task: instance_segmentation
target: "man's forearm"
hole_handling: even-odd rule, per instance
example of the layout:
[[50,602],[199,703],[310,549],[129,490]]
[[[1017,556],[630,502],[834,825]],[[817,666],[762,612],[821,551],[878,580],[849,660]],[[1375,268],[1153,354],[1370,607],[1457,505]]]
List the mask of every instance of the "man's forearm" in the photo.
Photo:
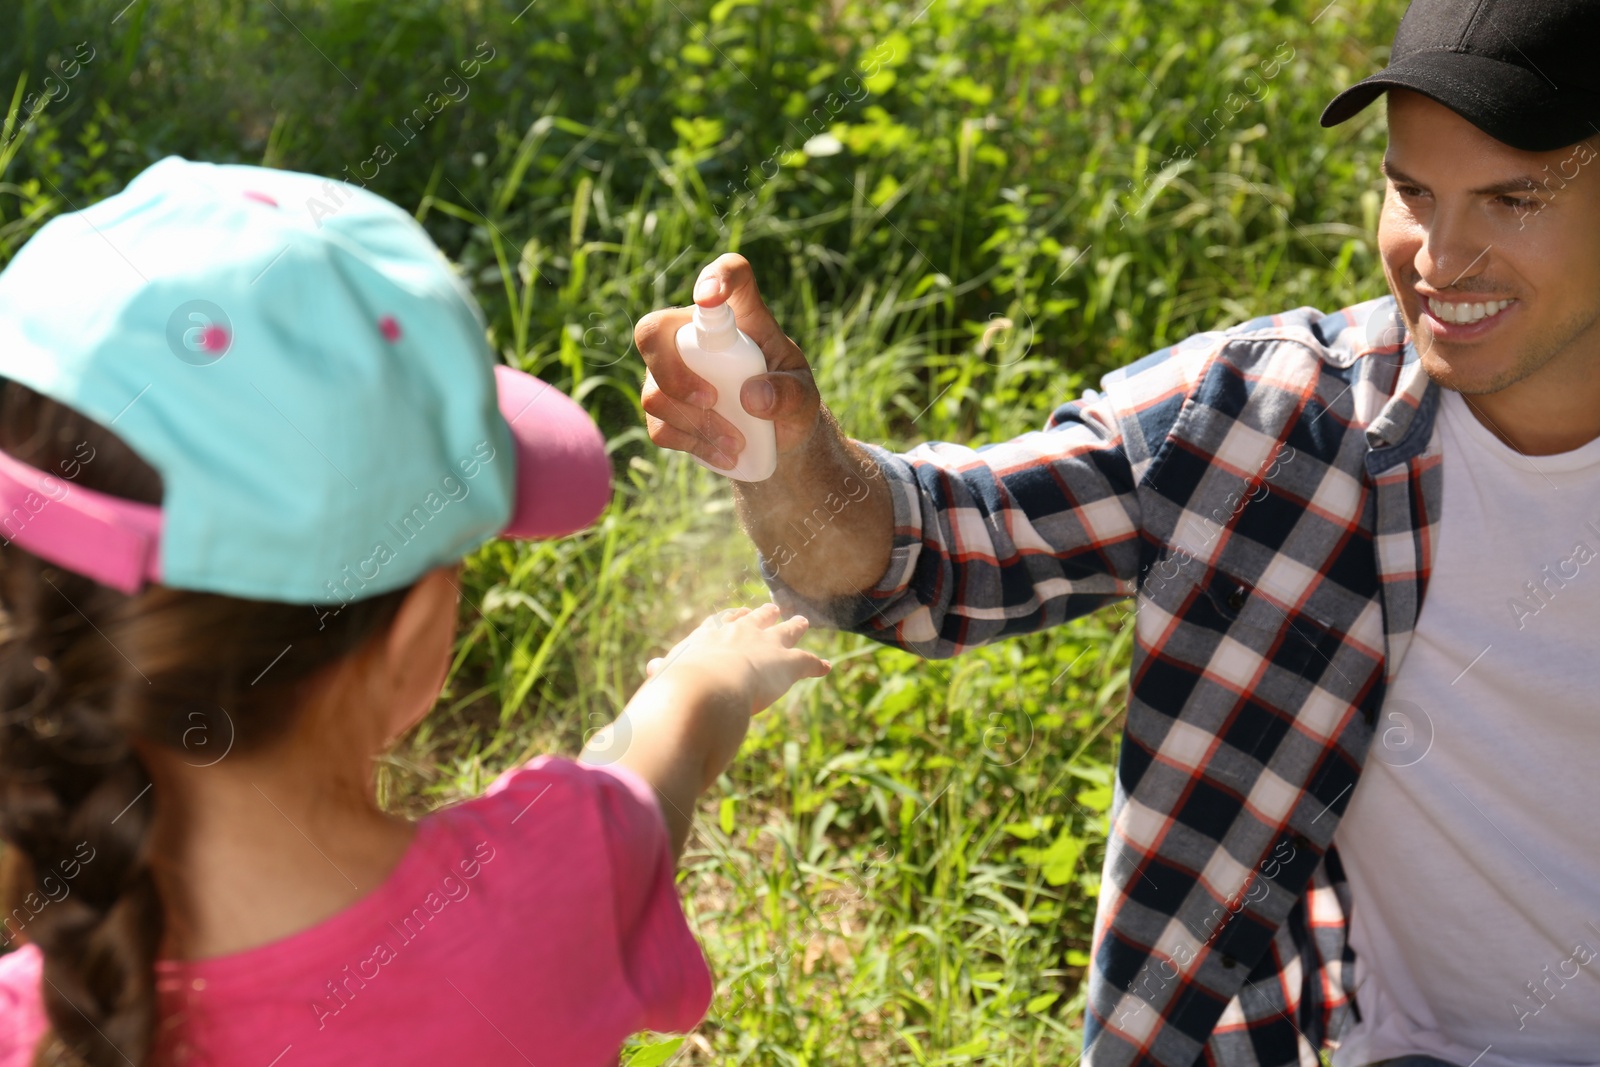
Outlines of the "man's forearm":
[[825,407],[820,414],[815,432],[810,442],[781,457],[776,472],[764,482],[734,482],[737,508],[745,529],[766,559],[767,577],[774,575],[804,597],[821,600],[864,592],[877,584],[887,569],[893,541],[893,506],[888,487],[870,457],[856,445],[848,442]]

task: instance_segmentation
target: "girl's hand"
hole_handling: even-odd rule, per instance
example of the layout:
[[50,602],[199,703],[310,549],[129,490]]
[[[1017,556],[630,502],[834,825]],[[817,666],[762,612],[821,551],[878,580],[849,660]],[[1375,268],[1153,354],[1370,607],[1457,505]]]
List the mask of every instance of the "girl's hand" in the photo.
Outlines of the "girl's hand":
[[648,679],[630,701],[622,716],[593,739],[582,758],[591,763],[617,763],[634,771],[655,788],[676,854],[681,854],[697,798],[709,788],[737,754],[753,715],[771,705],[799,679],[827,675],[831,664],[795,646],[810,624],[802,615],[780,622],[778,605],[769,603],[755,609],[737,608],[711,616],[666,654],[647,663]]
[[651,659],[646,666],[647,676],[652,680],[663,670],[678,669],[699,674],[720,689],[729,689],[740,695],[749,716],[767,708],[802,678],[826,676],[832,665],[811,653],[794,647],[809,627],[809,620],[800,615],[779,622],[779,606],[770,602],[755,609],[737,608],[711,615],[664,656]]

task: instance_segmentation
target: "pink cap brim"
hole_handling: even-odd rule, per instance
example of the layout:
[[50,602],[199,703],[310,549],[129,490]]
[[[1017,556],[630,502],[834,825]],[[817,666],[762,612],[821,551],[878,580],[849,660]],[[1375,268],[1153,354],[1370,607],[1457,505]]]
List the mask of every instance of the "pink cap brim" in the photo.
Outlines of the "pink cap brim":
[[128,594],[136,593],[146,581],[160,581],[159,541],[162,519],[161,508],[86,489],[0,452],[0,537],[38,557]]
[[516,453],[516,489],[512,517],[500,537],[522,539],[561,537],[587,528],[599,518],[611,497],[611,466],[600,429],[577,402],[536,377],[502,364],[495,367],[499,409],[510,429]]
[[[150,582],[160,582],[161,508],[80,487],[0,451],[0,542],[13,543],[44,560],[131,595]],[[500,537],[524,539],[559,537],[582,530],[598,518],[611,498],[610,464],[601,432],[578,403],[532,375],[502,365],[495,368],[499,408],[511,431],[515,453],[515,499],[511,518]]]

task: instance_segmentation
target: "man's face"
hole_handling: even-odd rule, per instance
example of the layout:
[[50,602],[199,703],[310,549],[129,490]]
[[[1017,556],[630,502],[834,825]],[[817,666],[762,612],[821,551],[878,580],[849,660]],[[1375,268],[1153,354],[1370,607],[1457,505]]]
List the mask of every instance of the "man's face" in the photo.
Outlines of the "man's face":
[[1414,92],[1396,89],[1388,92],[1389,144],[1383,166],[1389,178],[1377,237],[1388,283],[1400,306],[1426,373],[1442,386],[1468,394],[1494,393],[1523,380],[1550,384],[1600,369],[1600,150],[1600,137],[1550,152],[1524,152],[1495,140],[1443,105]]

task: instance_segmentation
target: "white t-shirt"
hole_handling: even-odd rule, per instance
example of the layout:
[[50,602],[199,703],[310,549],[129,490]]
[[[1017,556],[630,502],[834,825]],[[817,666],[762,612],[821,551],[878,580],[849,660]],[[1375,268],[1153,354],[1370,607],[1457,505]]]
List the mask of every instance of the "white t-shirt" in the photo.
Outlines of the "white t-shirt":
[[1430,1054],[1467,1067],[1547,1067],[1600,1064],[1600,438],[1560,455],[1523,456],[1493,435],[1456,391],[1442,391],[1443,494],[1438,549],[1411,644],[1382,709],[1369,756],[1334,838],[1352,886],[1351,933],[1361,1023],[1349,1025],[1333,1058],[1334,1067],[1354,1067],[1409,1053]]

